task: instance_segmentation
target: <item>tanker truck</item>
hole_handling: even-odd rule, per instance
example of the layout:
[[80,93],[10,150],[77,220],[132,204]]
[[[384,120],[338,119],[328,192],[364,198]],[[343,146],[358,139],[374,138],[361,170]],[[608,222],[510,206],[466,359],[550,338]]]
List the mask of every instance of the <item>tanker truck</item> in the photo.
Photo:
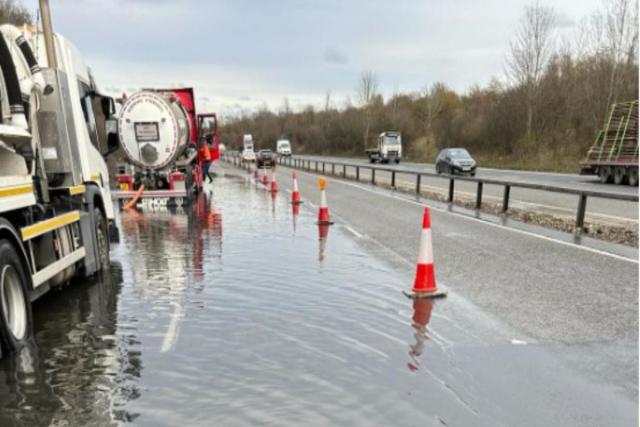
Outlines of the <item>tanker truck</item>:
[[103,157],[117,149],[117,133],[111,132],[115,125],[115,104],[112,98],[100,94],[89,68],[85,65],[79,52],[69,40],[52,32],[47,0],[40,0],[43,32],[33,29],[19,30],[11,25],[0,25],[0,355],[17,350],[30,339],[33,329],[32,302],[52,289],[65,285],[76,275],[90,276],[109,267],[109,242],[117,239],[107,165]]
[[129,204],[132,199],[140,198],[142,205],[163,206],[182,206],[190,203],[194,195],[200,192],[203,184],[202,178],[203,158],[198,155],[202,145],[206,140],[213,148],[212,157],[216,158],[217,148],[219,144],[216,115],[212,114],[196,115],[193,88],[181,88],[179,89],[145,89],[124,100],[118,118],[119,139],[128,164],[119,167],[119,173],[116,178],[118,186],[116,197],[121,205]]

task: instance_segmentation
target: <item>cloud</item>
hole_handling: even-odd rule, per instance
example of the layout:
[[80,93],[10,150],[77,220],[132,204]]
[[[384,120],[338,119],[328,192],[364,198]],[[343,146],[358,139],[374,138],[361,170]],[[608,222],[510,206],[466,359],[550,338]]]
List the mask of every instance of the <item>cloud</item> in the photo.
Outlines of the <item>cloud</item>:
[[334,64],[343,65],[349,63],[349,58],[347,54],[334,47],[328,47],[324,53],[323,58],[327,63]]

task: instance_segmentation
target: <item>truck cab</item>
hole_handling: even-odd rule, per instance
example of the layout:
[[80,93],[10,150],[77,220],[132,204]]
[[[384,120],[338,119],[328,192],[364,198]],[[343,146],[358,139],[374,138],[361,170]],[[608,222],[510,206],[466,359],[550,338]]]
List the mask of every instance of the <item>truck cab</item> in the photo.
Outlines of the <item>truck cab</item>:
[[401,133],[396,131],[387,131],[382,133],[378,136],[376,147],[367,149],[366,152],[371,163],[379,162],[382,163],[387,163],[394,162],[398,164],[402,157],[402,142]]
[[277,141],[276,146],[276,150],[278,155],[285,157],[290,157],[292,154],[291,146],[290,141],[285,139],[282,139]]
[[52,33],[48,7],[42,12],[43,32],[26,29],[22,31],[11,25],[0,25],[0,345],[0,355],[15,351],[28,341],[33,331],[32,302],[51,289],[64,284],[77,275],[89,276],[109,268],[109,242],[117,239],[107,165],[104,157],[118,148],[114,101],[101,94],[89,69],[73,44],[62,36]]

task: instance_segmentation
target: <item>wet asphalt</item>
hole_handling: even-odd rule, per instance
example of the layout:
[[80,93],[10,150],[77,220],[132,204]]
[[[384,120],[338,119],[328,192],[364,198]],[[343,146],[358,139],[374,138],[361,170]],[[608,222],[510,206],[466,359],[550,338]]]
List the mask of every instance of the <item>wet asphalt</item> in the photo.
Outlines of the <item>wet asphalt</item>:
[[[526,234],[469,217],[448,212],[446,206],[436,203],[426,202],[433,207],[432,218],[436,267],[439,280],[459,298],[478,309],[503,327],[513,339],[525,341],[537,348],[547,348],[556,358],[557,368],[571,372],[586,381],[615,391],[614,395],[629,402],[636,402],[638,394],[638,253],[634,250],[623,257],[611,256],[586,248]],[[409,282],[417,254],[419,229],[423,200],[417,202],[413,198],[367,185],[327,178],[329,205],[337,221],[357,231],[362,245],[378,252],[388,260],[395,260],[398,268],[404,268]],[[298,172],[301,195],[315,205],[319,202],[316,182],[318,175]],[[282,188],[290,187],[289,168],[278,168],[278,179]],[[611,249],[615,254],[618,245],[604,245],[603,250]],[[549,392],[559,384],[554,382]]]
[[422,207],[408,198],[396,198],[392,193],[329,179],[328,198],[335,225],[321,229],[315,223],[317,201],[316,176],[300,173],[300,187],[305,204],[295,209],[289,204],[290,171],[279,168],[280,191],[273,196],[240,169],[218,163],[216,179],[189,209],[122,212],[119,218],[123,241],[112,248],[110,273],[75,283],[36,302],[34,340],[20,352],[0,361],[0,426],[92,425],[189,426],[209,425],[500,426],[637,426],[637,382],[637,264],[623,259],[628,250],[614,257],[486,224],[434,205],[432,217],[437,278],[450,291],[446,300],[413,302],[400,293],[412,286]]

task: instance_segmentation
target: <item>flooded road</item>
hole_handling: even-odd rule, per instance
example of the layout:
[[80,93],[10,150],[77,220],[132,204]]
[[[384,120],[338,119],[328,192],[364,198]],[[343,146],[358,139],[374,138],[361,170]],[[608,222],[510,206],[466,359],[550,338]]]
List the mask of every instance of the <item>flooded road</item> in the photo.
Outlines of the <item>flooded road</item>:
[[513,334],[453,293],[446,301],[409,301],[400,292],[411,285],[412,266],[402,271],[360,243],[362,236],[339,224],[321,230],[315,224],[315,210],[308,204],[292,209],[286,191],[273,196],[240,172],[216,180],[192,207],[178,212],[162,211],[122,212],[120,222],[122,242],[113,248],[110,272],[97,280],[79,281],[61,291],[45,297],[35,304],[35,340],[30,346],[0,362],[0,425],[171,425],[436,425],[637,425],[635,401],[614,388],[591,382],[558,363],[548,346],[512,341]]

